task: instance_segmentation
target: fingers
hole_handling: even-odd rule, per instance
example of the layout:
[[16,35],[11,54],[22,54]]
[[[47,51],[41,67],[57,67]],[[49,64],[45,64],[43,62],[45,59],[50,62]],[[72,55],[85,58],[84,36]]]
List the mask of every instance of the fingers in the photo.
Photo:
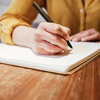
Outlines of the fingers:
[[59,47],[56,45],[50,43],[46,41],[41,41],[37,42],[35,46],[33,51],[36,53],[41,54],[46,54],[44,55],[49,54],[50,55],[60,53],[63,49]]
[[42,41],[39,43],[40,47],[49,52],[53,53],[57,53],[62,51],[63,49],[56,45],[50,43],[46,41]]
[[44,22],[43,23],[42,22],[34,32],[33,37],[31,41],[34,41],[31,43],[31,47],[33,51],[39,54],[54,54],[59,53],[67,48],[67,42],[64,40],[67,39],[68,41],[68,37],[70,33],[70,32],[69,28],[64,27],[60,25],[54,23],[50,23]]
[[81,41],[85,42],[86,41],[99,40],[100,36],[100,33],[95,33],[97,34],[93,34],[89,36],[82,38]]
[[60,26],[62,25],[52,23],[42,22],[39,26],[38,28],[42,29],[50,33],[52,33],[60,36],[65,39],[68,39],[68,37],[70,33],[70,29],[66,27]]
[[[39,40],[43,41],[44,40],[52,44],[56,45],[64,50],[67,46],[67,44],[64,38],[66,37],[66,39],[68,35],[69,33],[70,35],[70,30],[67,28],[57,24],[44,22],[42,23],[41,23],[35,33],[34,33],[36,41],[37,40]],[[66,33],[68,32],[68,34]]]
[[42,55],[53,55],[57,53],[55,53],[49,52],[43,49],[44,48],[39,48],[39,49],[35,51],[33,50],[35,53]]
[[43,41],[44,40],[47,41],[52,44],[56,45],[62,48],[63,49],[65,49],[67,46],[67,44],[65,40],[59,36],[54,34],[51,34],[47,32],[43,32],[45,33],[45,36],[41,37]]
[[70,40],[75,42],[80,41],[84,41],[82,42],[86,41],[99,40],[100,40],[100,33],[98,32],[94,29],[88,29],[90,30],[83,31],[79,33],[78,33],[75,35],[71,36]]
[[71,38],[70,39],[75,42],[80,41],[82,41],[82,39],[90,35],[90,32],[88,31],[83,31],[79,33],[78,33],[75,35],[71,36]]

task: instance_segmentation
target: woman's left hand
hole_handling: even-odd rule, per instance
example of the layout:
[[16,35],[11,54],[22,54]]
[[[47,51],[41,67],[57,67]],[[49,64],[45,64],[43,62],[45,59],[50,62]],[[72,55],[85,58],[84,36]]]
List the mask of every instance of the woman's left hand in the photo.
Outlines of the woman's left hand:
[[78,33],[70,37],[70,40],[76,42],[81,41],[86,42],[84,41],[89,41],[100,40],[100,33],[94,29],[88,29],[90,30],[86,30]]

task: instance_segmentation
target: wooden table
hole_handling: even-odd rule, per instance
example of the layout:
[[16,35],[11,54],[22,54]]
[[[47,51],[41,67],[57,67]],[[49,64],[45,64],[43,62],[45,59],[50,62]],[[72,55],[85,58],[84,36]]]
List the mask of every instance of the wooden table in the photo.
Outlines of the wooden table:
[[0,64],[0,100],[100,100],[100,56],[78,71],[71,75],[66,75],[68,76],[56,74],[45,72],[29,69],[17,67],[18,66],[13,66],[4,64]]

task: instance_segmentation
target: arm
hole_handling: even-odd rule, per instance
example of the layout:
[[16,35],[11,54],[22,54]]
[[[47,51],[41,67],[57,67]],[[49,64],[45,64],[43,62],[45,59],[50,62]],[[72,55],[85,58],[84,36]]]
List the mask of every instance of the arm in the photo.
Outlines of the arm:
[[[30,24],[35,17],[36,17],[37,13],[33,6],[31,6],[34,1],[30,0],[25,1],[23,0],[21,1],[22,3],[20,4],[20,1],[21,0],[14,0],[7,11],[5,13],[2,17],[1,19],[1,23],[3,23],[3,29],[5,23],[5,30],[8,32],[4,32],[2,28],[2,33],[1,38],[5,43],[14,44],[31,48],[34,52],[41,54],[55,54],[61,52],[61,51],[66,49],[67,45],[67,42],[66,44],[65,40],[70,32],[71,31],[67,28],[57,24],[51,23],[45,23],[45,22],[40,24],[37,29],[32,28],[31,29]],[[43,4],[42,1],[38,0],[37,1],[40,6],[44,5]],[[24,10],[25,11],[22,11],[22,7]],[[7,31],[6,27],[7,28],[8,26],[8,31]],[[5,35],[3,38],[2,35]],[[10,39],[8,39],[9,36]],[[23,8],[24,6],[25,8]],[[6,35],[6,39],[5,37]],[[5,42],[4,40],[5,38]],[[10,40],[10,43],[9,41]]]
[[53,23],[41,22],[43,23],[40,23],[37,29],[31,28],[24,26],[20,26],[15,28],[13,32],[13,36],[12,37],[15,44],[18,45],[25,46],[30,48],[34,51],[33,52],[40,54],[47,54],[51,55],[52,54],[56,54],[62,51],[63,50],[65,50],[67,46],[67,44],[65,40],[68,39],[69,39],[68,36],[70,33],[70,29],[67,28],[63,26]]
[[34,1],[38,2],[41,7],[46,5],[44,5],[44,0],[20,0],[22,1],[18,0],[13,0],[9,7],[8,8],[2,16],[1,15],[0,22],[0,37],[2,42],[5,43],[10,44],[14,44],[12,40],[12,33],[14,29],[18,26],[23,25],[29,27],[31,27],[31,25],[30,25],[35,18],[36,18],[37,14],[37,12],[32,5],[32,4]]

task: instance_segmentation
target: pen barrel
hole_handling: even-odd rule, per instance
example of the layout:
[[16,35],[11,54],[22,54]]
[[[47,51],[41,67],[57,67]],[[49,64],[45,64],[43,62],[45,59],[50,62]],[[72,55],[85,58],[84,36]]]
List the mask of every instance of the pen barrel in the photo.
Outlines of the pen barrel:
[[33,4],[33,5],[41,15],[47,22],[52,22],[53,24],[53,22],[50,18],[40,7],[35,1]]
[[[42,8],[35,2],[34,1],[33,5],[36,9],[47,22],[49,22],[53,23],[53,22],[50,18],[43,10],[44,9],[40,9]],[[73,48],[69,41],[66,40],[67,43],[70,48]]]

